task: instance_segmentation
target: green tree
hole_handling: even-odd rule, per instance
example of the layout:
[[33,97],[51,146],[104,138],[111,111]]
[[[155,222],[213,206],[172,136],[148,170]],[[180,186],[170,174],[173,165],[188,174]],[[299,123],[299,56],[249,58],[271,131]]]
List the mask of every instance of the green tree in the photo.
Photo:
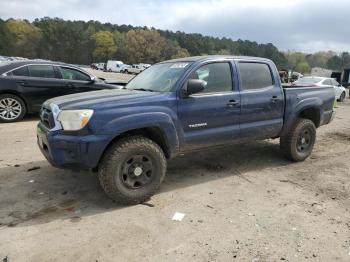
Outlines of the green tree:
[[301,61],[303,62],[299,62],[296,66],[294,70],[298,72],[303,74],[308,73],[310,72],[310,68],[309,64],[305,61]]
[[172,59],[179,58],[189,57],[190,55],[187,49],[183,48],[180,48],[180,46],[177,50],[176,54],[175,54],[171,57]]
[[340,69],[350,68],[350,54],[348,52],[344,52],[342,53],[341,53],[340,57],[342,61],[342,68]]
[[157,30],[153,28],[141,27],[134,27],[130,25],[116,25],[109,23],[101,23],[97,21],[72,21],[55,18],[44,17],[40,19],[35,19],[33,23],[23,20],[11,20],[4,21],[0,19],[0,54],[14,56],[35,57],[77,64],[88,64],[97,60],[106,60],[111,58],[130,63],[146,62],[153,63],[167,59],[192,55],[214,54],[259,56],[272,59],[279,68],[287,68],[294,69],[302,67],[305,71],[305,61],[311,67],[317,66],[335,68],[339,70],[345,67],[350,67],[349,53],[345,52],[339,55],[331,51],[327,52],[318,52],[314,54],[306,54],[298,52],[281,53],[272,43],[262,44],[251,41],[239,39],[235,41],[229,38],[222,38],[206,36],[199,34],[188,34],[180,31],[174,32],[167,30]]
[[162,56],[162,52],[167,43],[165,38],[161,37],[157,31],[153,30],[135,29],[137,30],[131,30],[127,32],[126,37],[126,42],[127,44],[126,51],[128,58],[129,63],[141,63],[139,62],[148,63],[154,63],[160,61]]
[[327,52],[317,52],[313,54],[310,54],[306,55],[306,59],[310,66],[311,67],[317,67],[326,68],[327,66],[327,62],[332,56],[336,55],[336,53],[329,51]]
[[230,50],[226,49],[221,49],[215,53],[218,55],[231,55],[231,54]]
[[81,21],[67,21],[57,18],[52,19],[46,17],[40,20],[36,19],[33,24],[40,29],[43,37],[40,43],[40,56],[47,59],[72,63],[85,64],[89,63],[92,58],[93,45],[90,37],[96,30],[88,23]]
[[35,58],[37,55],[39,43],[42,37],[41,30],[33,25],[27,21],[23,20],[17,20],[11,19],[6,21],[5,25],[8,33],[9,42],[12,45],[7,46],[9,55],[16,56],[21,56],[29,58]]
[[117,50],[116,42],[115,44],[113,33],[112,33],[108,31],[99,31],[91,36],[91,38],[94,42],[95,46],[95,48],[93,52],[93,57],[99,61],[107,61],[110,57],[111,59],[116,52]]
[[342,59],[338,56],[336,55],[332,57],[327,61],[327,66],[329,69],[336,70],[340,71],[342,67]]
[[297,71],[296,68],[298,64],[301,64],[305,62],[307,63],[306,59],[306,55],[304,53],[298,52],[286,52],[285,55],[287,59],[288,63],[288,68],[292,69]]
[[9,40],[8,33],[5,22],[1,18],[0,21],[0,55],[8,54]]

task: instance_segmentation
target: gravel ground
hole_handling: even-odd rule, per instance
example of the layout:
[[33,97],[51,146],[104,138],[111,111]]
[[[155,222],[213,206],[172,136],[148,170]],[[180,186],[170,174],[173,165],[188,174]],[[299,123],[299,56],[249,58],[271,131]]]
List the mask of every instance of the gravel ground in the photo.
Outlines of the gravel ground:
[[[113,202],[103,193],[94,174],[87,172],[76,172],[57,169],[50,166],[38,150],[36,143],[36,116],[19,123],[0,125],[0,261],[6,257],[12,261],[217,261],[350,261],[350,163],[349,159],[350,143],[350,100],[340,104],[334,122],[318,129],[318,139],[312,156],[303,163],[290,163],[281,156],[277,140],[264,141],[213,149],[179,156],[169,162],[167,176],[160,190],[146,205],[120,206]],[[186,214],[181,223],[170,220],[176,211]]]

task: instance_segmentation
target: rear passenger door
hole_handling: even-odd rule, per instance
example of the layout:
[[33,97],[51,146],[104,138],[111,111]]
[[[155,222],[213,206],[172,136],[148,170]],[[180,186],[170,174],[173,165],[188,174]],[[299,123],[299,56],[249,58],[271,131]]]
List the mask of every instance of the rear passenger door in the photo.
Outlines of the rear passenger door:
[[240,118],[241,138],[250,138],[263,139],[277,136],[281,130],[283,125],[284,107],[284,95],[280,85],[281,85],[277,75],[274,75],[271,64],[258,61],[237,61],[237,65],[240,78],[241,102],[241,114]]
[[28,65],[29,76],[23,83],[29,95],[30,95],[34,110],[39,110],[43,102],[51,98],[59,96],[66,94],[65,93],[61,86],[61,81],[58,77],[54,69],[54,65],[44,65],[36,64],[34,65]]

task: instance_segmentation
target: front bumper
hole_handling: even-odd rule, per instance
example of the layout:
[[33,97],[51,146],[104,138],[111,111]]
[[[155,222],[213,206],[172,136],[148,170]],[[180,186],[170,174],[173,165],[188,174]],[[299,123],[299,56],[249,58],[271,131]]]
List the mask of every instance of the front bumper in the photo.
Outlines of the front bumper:
[[61,168],[66,168],[89,169],[97,167],[100,159],[105,149],[111,140],[110,136],[104,135],[91,135],[79,136],[62,134],[60,131],[49,131],[46,127],[39,123],[37,127],[37,142],[41,151],[46,158],[53,166]]

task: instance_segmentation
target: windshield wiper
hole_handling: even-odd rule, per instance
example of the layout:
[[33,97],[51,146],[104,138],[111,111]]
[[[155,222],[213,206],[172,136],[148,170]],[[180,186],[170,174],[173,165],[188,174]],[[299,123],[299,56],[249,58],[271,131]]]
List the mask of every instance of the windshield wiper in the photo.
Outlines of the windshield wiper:
[[141,88],[136,88],[132,90],[144,91],[153,92],[154,92],[154,90]]

